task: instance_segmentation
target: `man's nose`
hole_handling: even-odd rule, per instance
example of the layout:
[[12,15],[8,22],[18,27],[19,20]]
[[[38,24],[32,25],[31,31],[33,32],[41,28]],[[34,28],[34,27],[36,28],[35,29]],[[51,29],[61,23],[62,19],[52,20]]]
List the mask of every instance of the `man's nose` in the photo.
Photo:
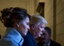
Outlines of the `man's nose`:
[[44,38],[44,35],[42,35],[42,38]]

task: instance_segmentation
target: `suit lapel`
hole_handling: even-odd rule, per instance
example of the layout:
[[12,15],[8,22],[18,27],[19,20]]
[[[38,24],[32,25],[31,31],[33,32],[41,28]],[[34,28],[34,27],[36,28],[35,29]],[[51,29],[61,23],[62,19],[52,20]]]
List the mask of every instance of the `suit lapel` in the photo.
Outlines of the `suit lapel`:
[[31,33],[29,32],[30,37],[32,40],[35,46],[37,45],[36,41]]
[[22,40],[19,42],[19,46],[22,46],[24,40]]

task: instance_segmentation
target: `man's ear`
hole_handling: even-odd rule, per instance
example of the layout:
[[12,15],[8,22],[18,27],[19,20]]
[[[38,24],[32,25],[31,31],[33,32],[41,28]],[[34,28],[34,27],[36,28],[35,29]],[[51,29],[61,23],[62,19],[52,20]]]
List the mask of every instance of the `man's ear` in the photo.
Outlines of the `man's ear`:
[[33,24],[32,25],[31,23],[30,27],[33,31],[35,27]]
[[51,37],[51,34],[48,35]]

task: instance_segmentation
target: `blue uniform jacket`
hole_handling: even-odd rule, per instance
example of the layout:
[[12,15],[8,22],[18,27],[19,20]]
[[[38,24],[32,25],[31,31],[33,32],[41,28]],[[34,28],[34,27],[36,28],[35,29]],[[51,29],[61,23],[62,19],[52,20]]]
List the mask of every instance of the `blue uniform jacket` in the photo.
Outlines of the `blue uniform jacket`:
[[0,41],[0,46],[22,46],[24,40],[20,33],[15,29],[13,28],[8,28],[7,27],[6,32],[4,36]]

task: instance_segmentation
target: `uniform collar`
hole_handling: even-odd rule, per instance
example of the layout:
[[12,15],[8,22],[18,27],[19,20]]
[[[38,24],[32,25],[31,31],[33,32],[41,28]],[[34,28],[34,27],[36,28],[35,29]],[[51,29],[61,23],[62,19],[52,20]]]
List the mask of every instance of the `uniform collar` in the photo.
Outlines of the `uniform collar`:
[[11,38],[14,39],[17,43],[21,43],[19,42],[23,43],[24,40],[20,33],[15,29],[13,28],[9,28],[9,26],[6,30],[6,36]]

